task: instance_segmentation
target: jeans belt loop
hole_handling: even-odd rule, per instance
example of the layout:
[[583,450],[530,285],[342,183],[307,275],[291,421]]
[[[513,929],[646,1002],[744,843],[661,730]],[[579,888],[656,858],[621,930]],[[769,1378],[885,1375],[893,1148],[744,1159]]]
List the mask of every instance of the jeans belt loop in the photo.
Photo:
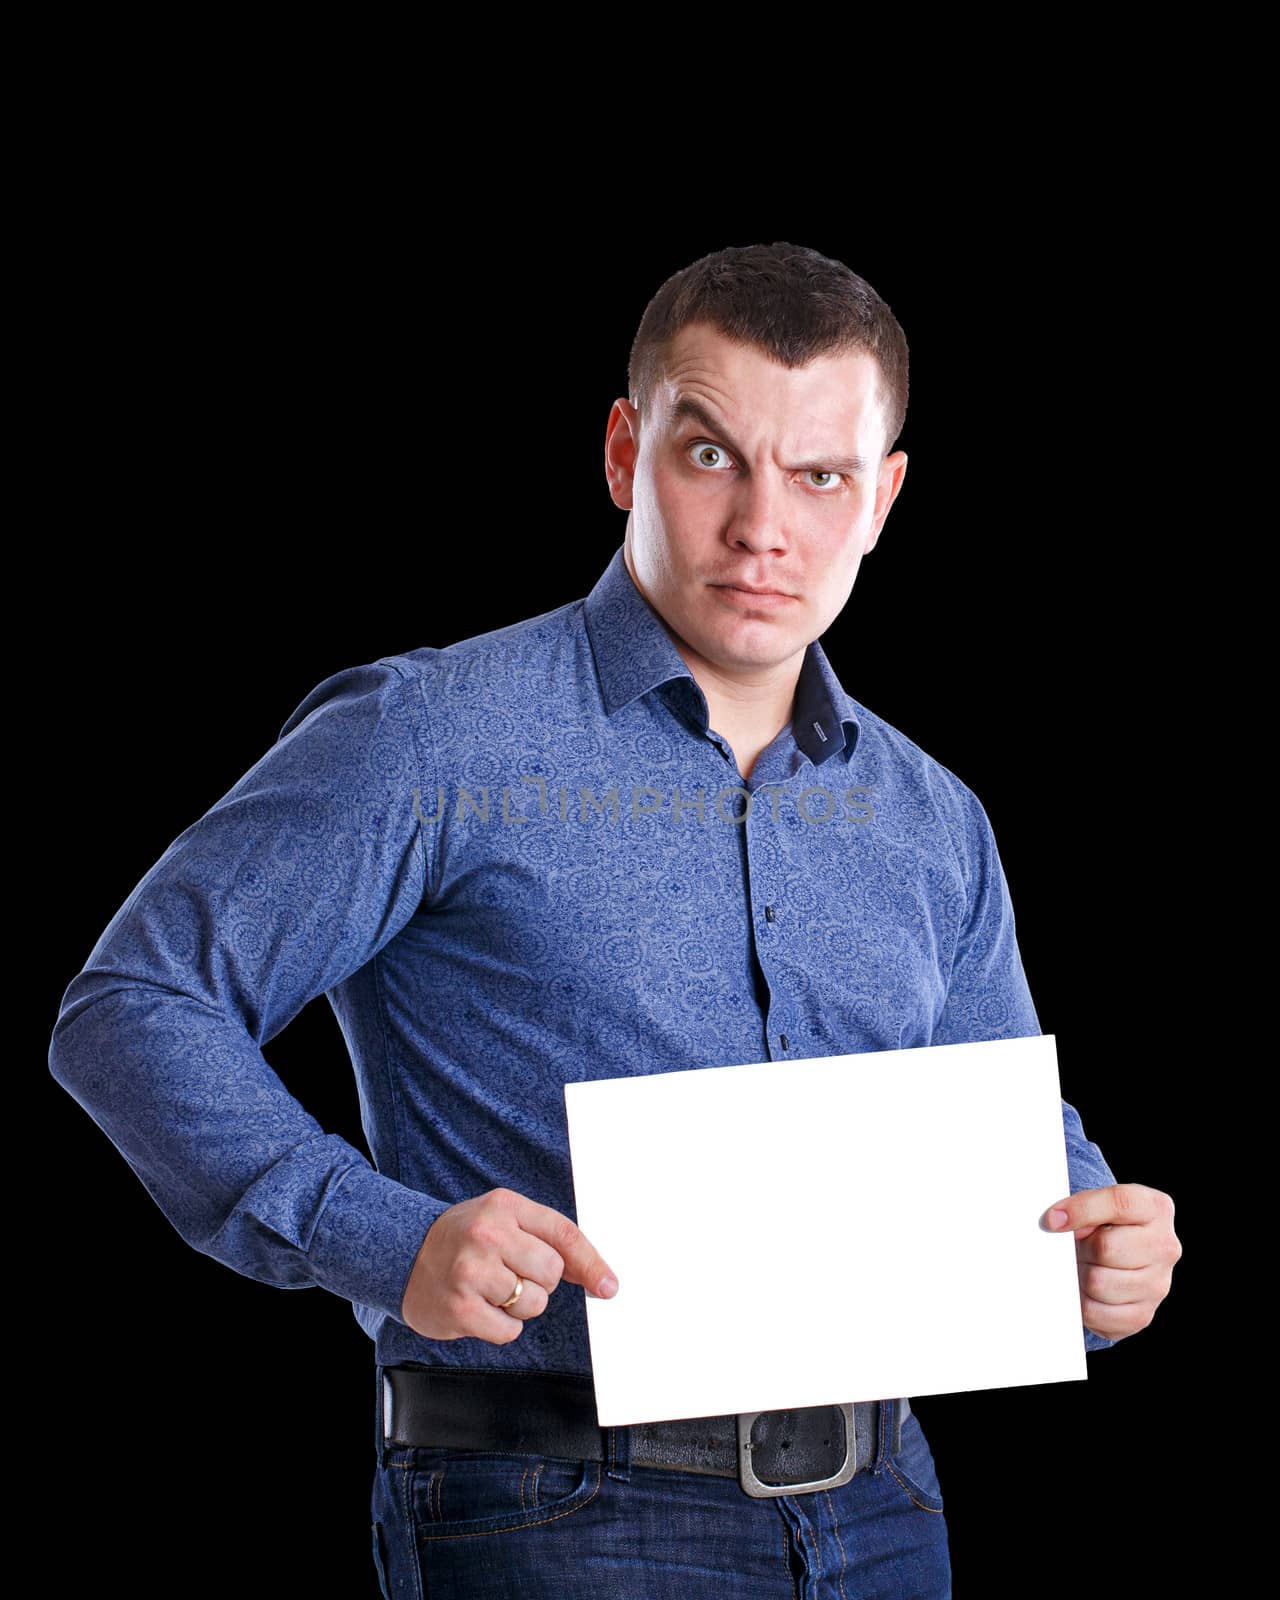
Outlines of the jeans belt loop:
[[621,1482],[631,1482],[630,1447],[630,1428],[626,1425],[616,1425],[603,1428],[607,1473],[609,1477]]

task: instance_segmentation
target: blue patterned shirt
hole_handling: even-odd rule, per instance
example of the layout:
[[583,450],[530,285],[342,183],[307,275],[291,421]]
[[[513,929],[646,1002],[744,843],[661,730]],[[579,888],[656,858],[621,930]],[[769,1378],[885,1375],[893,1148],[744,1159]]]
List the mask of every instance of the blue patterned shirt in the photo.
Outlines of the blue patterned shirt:
[[[512,1345],[423,1339],[398,1318],[423,1235],[446,1207],[502,1185],[575,1217],[563,1088],[574,1080],[1040,1034],[1017,946],[1008,889],[985,810],[960,779],[843,691],[817,641],[805,653],[791,722],[761,754],[745,784],[691,673],[629,575],[619,548],[589,597],[446,648],[425,647],[334,673],[305,696],[263,758],[167,848],[109,924],[64,996],[49,1052],[52,1072],[111,1139],[185,1241],[240,1273],[287,1289],[319,1285],[350,1300],[381,1361],[591,1372],[583,1290],[564,1284]],[[309,1115],[268,1064],[261,1049],[321,993],[335,1009],[357,1075],[363,1126],[374,1161]],[[1116,1181],[1070,1105],[1062,1105],[1071,1191]],[[1089,1350],[1112,1343],[1085,1330]]]

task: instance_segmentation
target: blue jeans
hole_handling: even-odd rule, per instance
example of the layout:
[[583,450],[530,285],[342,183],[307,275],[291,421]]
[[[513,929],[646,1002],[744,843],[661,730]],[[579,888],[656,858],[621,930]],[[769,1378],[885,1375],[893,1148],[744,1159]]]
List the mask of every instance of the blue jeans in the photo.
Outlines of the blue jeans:
[[[942,1497],[926,1438],[913,1412],[903,1422],[900,1453],[887,1454],[883,1442],[874,1462],[842,1487],[792,1496],[753,1498],[732,1478],[630,1465],[628,1428],[604,1428],[610,1459],[600,1462],[532,1455],[386,1445],[379,1439],[372,1494],[373,1554],[384,1600],[691,1600],[950,1600],[950,1563]],[[881,1439],[892,1442],[888,1404],[881,1409]]]

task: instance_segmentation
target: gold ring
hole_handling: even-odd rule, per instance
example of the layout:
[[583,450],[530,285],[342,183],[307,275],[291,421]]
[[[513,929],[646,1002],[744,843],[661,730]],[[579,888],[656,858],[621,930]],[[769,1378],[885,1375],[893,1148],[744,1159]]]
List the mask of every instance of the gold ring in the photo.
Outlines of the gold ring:
[[513,1305],[519,1298],[522,1292],[524,1285],[524,1279],[517,1275],[515,1288],[509,1298],[500,1304],[499,1309],[505,1309]]

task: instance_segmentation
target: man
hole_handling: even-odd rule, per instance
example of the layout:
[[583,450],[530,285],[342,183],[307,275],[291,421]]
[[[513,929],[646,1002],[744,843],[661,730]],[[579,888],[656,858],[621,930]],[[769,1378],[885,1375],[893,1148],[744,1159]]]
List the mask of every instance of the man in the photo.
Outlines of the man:
[[[788,1596],[821,1578],[852,1596],[950,1593],[942,1495],[919,1423],[903,1398],[762,1415],[744,1467],[732,1417],[601,1429],[595,1421],[584,1305],[566,1284],[606,1298],[617,1292],[606,1241],[587,1240],[574,1225],[562,1087],[586,1078],[1038,1034],[1004,876],[982,804],[961,781],[844,691],[816,640],[841,610],[905,480],[906,339],[886,304],[846,266],[789,244],[717,251],[667,280],[646,310],[632,350],[630,400],[616,400],[606,430],[606,476],[626,534],[590,596],[497,632],[336,672],[303,700],[270,751],[165,853],[120,911],[65,994],[50,1067],[113,1140],[185,1239],[240,1272],[288,1287],[318,1284],[349,1299],[375,1346],[378,1386],[373,1551],[384,1595],[505,1595]],[[1099,1350],[1149,1323],[1179,1254],[1168,1196],[1115,1177],[1064,1103],[1071,1196],[1046,1198],[1046,1224],[1075,1230],[1085,1347]],[[307,1114],[266,1064],[260,1048],[321,992],[334,1006],[352,1054],[374,1166]],[[768,1151],[746,1153],[747,1181],[768,1192]],[[769,1293],[785,1293],[785,1263],[768,1263]]]

